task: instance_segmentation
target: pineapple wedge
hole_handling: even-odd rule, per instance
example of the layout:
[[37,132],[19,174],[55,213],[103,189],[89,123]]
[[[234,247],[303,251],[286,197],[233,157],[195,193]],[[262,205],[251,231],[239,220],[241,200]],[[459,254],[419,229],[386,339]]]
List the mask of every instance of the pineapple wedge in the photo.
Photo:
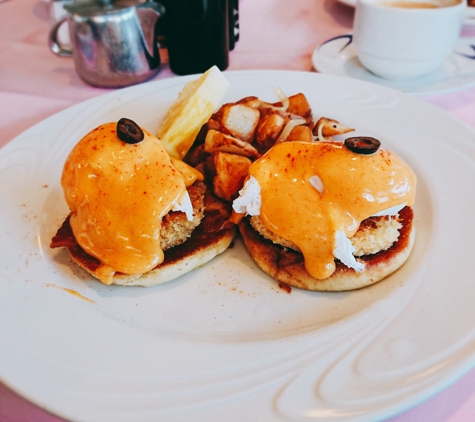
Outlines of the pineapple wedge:
[[157,136],[163,144],[170,156],[181,160],[186,154],[191,147],[197,135],[201,128],[209,119],[221,103],[230,86],[228,81],[217,67],[213,66],[197,79],[187,83],[172,106],[158,130]]

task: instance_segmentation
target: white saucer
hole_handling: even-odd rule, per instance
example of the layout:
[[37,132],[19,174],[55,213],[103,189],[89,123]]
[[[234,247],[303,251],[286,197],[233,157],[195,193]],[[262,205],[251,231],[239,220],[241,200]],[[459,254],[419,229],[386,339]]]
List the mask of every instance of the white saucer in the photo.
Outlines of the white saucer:
[[450,55],[441,68],[430,74],[417,79],[405,81],[385,80],[368,71],[360,62],[352,41],[352,35],[343,35],[331,39],[316,48],[312,56],[312,62],[315,69],[320,73],[344,76],[375,83],[416,95],[433,95],[458,90],[475,84],[475,38],[467,37],[459,40],[454,52]]

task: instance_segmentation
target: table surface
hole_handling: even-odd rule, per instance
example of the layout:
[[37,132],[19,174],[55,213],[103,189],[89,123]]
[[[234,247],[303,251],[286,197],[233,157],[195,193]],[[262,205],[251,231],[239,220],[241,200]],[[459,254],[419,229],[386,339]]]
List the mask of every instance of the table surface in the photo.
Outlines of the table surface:
[[[0,147],[4,145],[33,125],[65,108],[110,91],[89,86],[76,75],[72,59],[57,57],[50,52],[47,43],[48,33],[52,23],[49,2],[34,0],[0,1]],[[314,48],[329,38],[351,32],[354,12],[352,8],[333,0],[240,0],[240,39],[230,56],[229,70],[256,69],[273,69],[296,70],[313,72],[311,57]],[[475,421],[475,368],[443,391],[418,406],[390,419],[391,422],[413,422],[417,421],[450,422]],[[62,420],[37,408],[0,383],[0,422],[58,422]],[[464,90],[421,99],[435,105],[475,128],[475,86]],[[175,77],[165,63],[154,80]],[[475,29],[465,25],[462,36],[475,36]]]

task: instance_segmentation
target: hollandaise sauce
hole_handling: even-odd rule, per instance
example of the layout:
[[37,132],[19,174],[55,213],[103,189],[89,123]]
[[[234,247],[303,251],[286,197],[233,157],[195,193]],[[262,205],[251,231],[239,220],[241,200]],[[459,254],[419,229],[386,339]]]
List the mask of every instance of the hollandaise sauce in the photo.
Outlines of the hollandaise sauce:
[[66,200],[71,210],[70,224],[78,244],[89,254],[100,260],[103,264],[100,270],[100,279],[108,285],[114,272],[137,274],[147,272],[163,261],[164,257],[160,244],[160,232],[163,216],[169,212],[175,202],[179,201],[186,191],[184,177],[174,168],[166,151],[158,139],[146,131],[144,140],[137,144],[129,144],[121,141],[116,135],[116,123],[109,123],[98,127],[83,138],[71,152],[65,164],[61,181]]
[[276,145],[251,166],[250,174],[256,178],[261,188],[261,207],[260,216],[263,223],[272,232],[297,245],[303,254],[307,271],[316,279],[324,279],[330,276],[335,269],[333,250],[337,231],[342,229],[347,237],[352,237],[363,220],[377,213],[392,207],[403,204],[412,205],[415,198],[416,177],[412,170],[396,155],[382,148],[372,155],[363,155],[350,151],[342,143],[332,142],[284,142]]

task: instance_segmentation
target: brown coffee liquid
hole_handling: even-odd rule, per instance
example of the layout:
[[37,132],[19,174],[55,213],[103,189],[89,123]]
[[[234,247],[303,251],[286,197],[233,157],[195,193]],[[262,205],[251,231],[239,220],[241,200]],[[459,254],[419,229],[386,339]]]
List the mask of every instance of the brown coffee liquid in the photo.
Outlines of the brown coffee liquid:
[[401,8],[422,9],[433,9],[441,7],[443,6],[441,6],[429,3],[421,2],[413,2],[397,1],[394,1],[390,2],[385,2],[384,5],[391,7]]

